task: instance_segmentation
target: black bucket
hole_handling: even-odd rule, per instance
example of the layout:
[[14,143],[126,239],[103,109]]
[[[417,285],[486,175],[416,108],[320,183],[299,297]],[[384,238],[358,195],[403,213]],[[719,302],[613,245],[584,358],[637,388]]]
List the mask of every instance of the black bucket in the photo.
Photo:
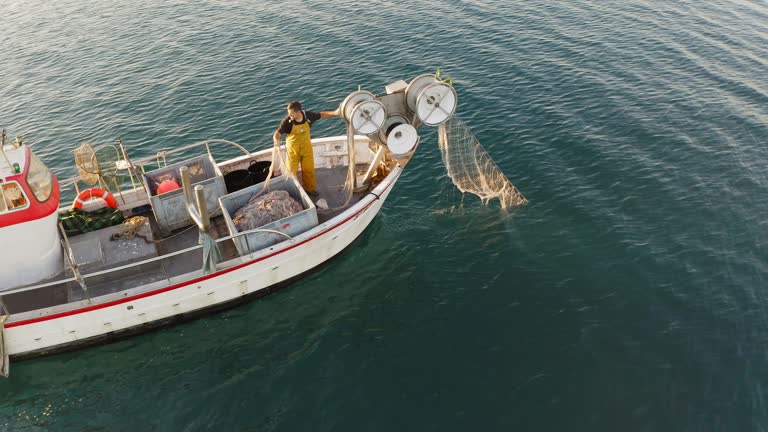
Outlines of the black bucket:
[[271,166],[271,162],[267,161],[252,161],[249,166],[248,171],[254,180],[253,184],[257,184],[265,181],[268,175]]
[[224,179],[227,191],[230,193],[240,190],[251,185],[251,176],[248,170],[242,169],[244,170],[236,170],[231,172],[224,175]]
[[268,175],[271,164],[271,162],[252,161],[248,169],[235,170],[224,175],[225,184],[228,192],[231,193],[265,181]]

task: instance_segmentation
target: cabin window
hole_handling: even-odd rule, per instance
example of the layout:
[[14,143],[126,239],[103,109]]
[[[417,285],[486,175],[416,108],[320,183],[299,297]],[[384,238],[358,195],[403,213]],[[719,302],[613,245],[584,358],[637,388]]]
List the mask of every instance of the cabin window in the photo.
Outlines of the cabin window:
[[44,202],[50,197],[53,185],[52,174],[45,164],[44,164],[30,151],[30,162],[27,178],[27,182],[32,192],[39,202]]
[[19,184],[15,182],[8,182],[0,185],[0,213],[4,213],[25,208],[28,207],[28,201]]

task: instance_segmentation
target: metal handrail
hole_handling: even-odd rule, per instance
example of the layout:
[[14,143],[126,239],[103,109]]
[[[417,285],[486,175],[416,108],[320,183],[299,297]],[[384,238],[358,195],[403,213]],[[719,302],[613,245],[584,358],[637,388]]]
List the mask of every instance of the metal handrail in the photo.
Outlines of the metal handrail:
[[[110,273],[162,260],[203,248],[203,245],[197,245],[188,248],[144,260],[87,274],[82,274],[80,278],[85,279]],[[4,296],[24,292],[31,291],[48,287],[71,282],[79,282],[77,278],[72,277],[42,284],[5,290],[0,290],[0,299]],[[214,240],[218,243],[234,239],[243,236],[256,233],[270,233],[284,236],[289,240],[293,239],[290,235],[274,230],[257,228],[255,229],[242,232],[237,234],[224,237]],[[182,148],[170,151],[173,153],[180,152],[196,146],[205,145],[209,143],[226,143],[237,147],[244,151],[248,156],[252,154],[236,143],[224,140],[208,140],[198,142]],[[361,205],[365,200],[364,198],[348,208],[350,209],[355,206]],[[139,163],[151,161],[150,157],[139,160]],[[354,140],[361,139],[367,137],[354,135]],[[72,181],[76,181],[79,178],[73,178]],[[323,141],[326,139],[320,139],[317,141]]]
[[[203,245],[197,245],[188,248],[140,261],[91,273],[80,275],[84,279],[103,275],[162,260],[203,248]],[[43,284],[13,289],[5,291],[0,291],[0,297],[12,294],[34,290],[70,282],[77,282],[77,279],[73,277]],[[294,239],[289,234],[274,230],[257,228],[252,230],[245,231],[237,234],[216,239],[217,243],[237,238],[241,236],[262,232],[276,234],[284,236],[289,240]]]
[[[122,266],[112,268],[105,270],[81,276],[87,278],[106,274],[153,262],[160,261],[178,255],[203,248],[202,244],[160,256]],[[2,306],[8,316],[11,316],[10,312],[3,303],[3,297],[7,295],[39,289],[64,283],[75,282],[79,282],[74,278],[68,278],[43,284],[5,291],[0,291],[0,306]],[[261,228],[257,228],[233,235],[227,236],[216,240],[216,242],[222,242],[255,233],[265,232],[285,236],[289,241],[294,239],[289,235],[279,231]],[[341,216],[349,212],[354,211],[356,207],[366,206],[368,202],[380,197],[374,193],[370,192],[340,215]],[[164,282],[171,283],[171,278],[166,275],[165,279],[155,280],[152,284],[160,283]],[[390,175],[403,170],[399,164]],[[73,304],[76,302],[61,303],[55,306],[65,306],[69,304]],[[252,254],[244,254],[237,257],[240,258]],[[324,223],[315,228],[323,227]],[[266,248],[259,250],[263,252]]]
[[200,232],[205,233],[208,229],[210,222],[204,189],[202,185],[195,186],[193,194],[188,168],[184,166],[179,169],[181,177],[184,202],[187,212],[197,226]]
[[16,288],[9,290],[4,291],[0,291],[0,297],[7,295],[13,294],[40,289],[48,287],[62,284],[72,282],[77,282],[76,278],[73,277],[71,278],[62,279],[42,284],[29,286],[25,287]]
[[[157,155],[161,154],[170,155],[177,154],[196,147],[205,146],[212,144],[226,144],[234,147],[242,151],[247,156],[252,156],[252,153],[242,146],[234,142],[220,139],[213,139],[196,142],[182,147],[169,150],[164,150],[156,153],[156,154],[132,161],[134,165],[138,165],[140,166],[148,163],[155,162]],[[67,186],[74,183],[80,179],[79,175],[58,181],[61,186]]]

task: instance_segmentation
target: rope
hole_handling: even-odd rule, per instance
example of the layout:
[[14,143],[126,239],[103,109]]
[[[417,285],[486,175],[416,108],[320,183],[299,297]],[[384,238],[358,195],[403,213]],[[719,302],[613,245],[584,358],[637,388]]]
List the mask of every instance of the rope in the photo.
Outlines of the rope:
[[348,207],[351,202],[354,195],[356,180],[356,167],[355,154],[354,131],[351,125],[347,125],[347,137],[348,163],[347,177],[344,186],[346,193],[346,199],[340,206],[323,209],[318,207],[316,211],[321,214],[329,214]]
[[147,219],[146,217],[142,216],[136,216],[128,219],[124,221],[123,226],[124,226],[123,230],[113,233],[110,238],[112,240],[117,240],[122,239],[129,240],[134,238],[137,234],[144,238],[145,240],[149,240],[144,235],[138,234],[139,231],[144,225]]

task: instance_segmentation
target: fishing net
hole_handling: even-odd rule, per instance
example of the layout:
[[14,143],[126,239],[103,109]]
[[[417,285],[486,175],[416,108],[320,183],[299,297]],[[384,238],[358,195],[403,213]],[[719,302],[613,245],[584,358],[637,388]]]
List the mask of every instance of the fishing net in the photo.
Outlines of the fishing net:
[[236,211],[233,217],[233,221],[240,232],[255,229],[300,212],[304,210],[302,204],[291,197],[287,191],[283,190],[275,190],[263,195],[256,194],[249,199],[248,203]]
[[439,145],[447,173],[457,188],[464,193],[468,192],[476,195],[486,202],[497,197],[501,205],[505,209],[527,203],[526,199],[500,170],[462,119],[455,115],[439,126]]

